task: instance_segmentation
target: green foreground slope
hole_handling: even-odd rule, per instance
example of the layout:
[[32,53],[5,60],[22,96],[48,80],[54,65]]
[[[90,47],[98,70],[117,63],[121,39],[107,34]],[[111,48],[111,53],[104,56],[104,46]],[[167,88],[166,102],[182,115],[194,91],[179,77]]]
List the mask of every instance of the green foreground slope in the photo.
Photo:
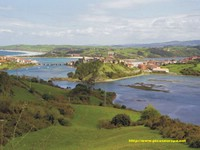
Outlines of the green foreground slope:
[[142,126],[132,127],[127,127],[112,129],[98,129],[97,126],[99,119],[107,119],[111,120],[114,115],[121,113],[125,113],[129,115],[133,121],[139,119],[140,113],[127,110],[123,110],[106,107],[95,106],[77,105],[72,105],[75,109],[75,113],[70,127],[65,127],[56,125],[36,132],[30,133],[23,137],[17,138],[6,145],[5,150],[11,149],[11,144],[12,142],[15,150],[25,150],[29,149],[36,150],[42,150],[46,149],[51,150],[87,150],[93,149],[100,150],[104,149],[105,150],[130,150],[135,149],[162,150],[167,149],[171,150],[176,149],[190,149],[187,145],[176,143],[129,143],[128,140],[131,139],[162,139],[158,132]]

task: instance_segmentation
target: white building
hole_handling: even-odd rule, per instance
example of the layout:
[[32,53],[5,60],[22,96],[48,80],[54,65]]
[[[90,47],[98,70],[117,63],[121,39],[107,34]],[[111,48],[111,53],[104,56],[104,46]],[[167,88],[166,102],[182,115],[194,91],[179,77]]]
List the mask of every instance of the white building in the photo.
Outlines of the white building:
[[165,73],[169,73],[169,69],[165,68],[164,68],[156,67],[158,68],[154,68],[153,67],[152,72],[158,72]]

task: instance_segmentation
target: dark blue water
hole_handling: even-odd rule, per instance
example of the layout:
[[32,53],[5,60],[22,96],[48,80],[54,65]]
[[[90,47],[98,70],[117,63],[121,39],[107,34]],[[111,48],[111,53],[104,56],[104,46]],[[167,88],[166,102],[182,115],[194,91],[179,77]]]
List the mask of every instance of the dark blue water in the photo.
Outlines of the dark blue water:
[[[178,118],[182,121],[196,124],[200,124],[200,117],[198,116],[200,113],[200,77],[184,76],[157,75],[149,75],[147,76],[141,76],[112,82],[102,83],[97,83],[95,88],[100,88],[104,89],[108,91],[113,91],[117,93],[117,97],[114,102],[115,103],[126,105],[128,108],[132,108],[138,110],[142,110],[149,104],[151,104],[163,114],[168,115],[173,118]],[[38,66],[8,71],[9,74],[13,74],[33,76],[42,78],[46,80],[53,77],[67,77],[67,73],[75,70],[76,69],[64,66]],[[170,92],[146,91],[132,88],[124,86],[136,83],[141,82],[153,84],[158,85],[162,85],[162,90],[167,90]],[[42,63],[65,63],[75,59],[69,58],[37,58],[38,61]],[[74,87],[77,83],[62,81],[55,82],[55,84],[65,88],[68,87]]]
[[22,55],[27,53],[19,52],[10,51],[0,50],[0,56],[9,56],[7,55],[11,56]]

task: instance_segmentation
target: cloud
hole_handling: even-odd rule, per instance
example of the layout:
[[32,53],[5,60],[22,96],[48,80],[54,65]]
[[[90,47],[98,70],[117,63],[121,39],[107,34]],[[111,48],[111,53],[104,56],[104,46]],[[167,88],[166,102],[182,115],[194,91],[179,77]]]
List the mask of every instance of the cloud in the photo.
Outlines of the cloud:
[[29,22],[21,20],[9,19],[0,19],[2,23],[0,25],[0,33],[10,33],[9,36],[17,37],[17,39],[31,39],[38,42],[47,41],[52,41],[54,44],[63,42],[70,42],[76,44],[113,44],[134,43],[138,43],[157,42],[175,40],[183,40],[200,39],[200,14],[187,15],[189,14],[178,15],[165,17],[139,18],[128,18],[103,14],[87,14],[79,17],[74,21],[79,23],[74,25],[67,24],[64,26],[44,24]]
[[13,31],[9,29],[0,29],[0,33],[13,33]]
[[[138,19],[134,18],[126,18],[110,16],[96,15],[87,15],[87,17],[82,20],[81,24],[85,24],[89,26],[92,26],[93,30],[93,38],[102,43],[116,43],[114,44],[121,43],[137,43],[158,42],[176,40],[184,40],[199,39],[200,37],[199,32],[200,34],[200,15],[196,14],[197,15],[192,15],[182,14],[184,15],[179,15],[164,17],[142,18]],[[102,18],[106,18],[105,20]]]
[[102,5],[99,5],[103,8],[108,9],[123,9],[133,7],[133,6],[144,5],[151,4],[149,3],[162,2],[166,0],[109,0],[111,1],[107,1],[100,4]]
[[100,22],[104,23],[109,22],[113,19],[113,17],[105,15],[82,15],[81,17],[80,15],[80,20],[83,21],[93,22],[97,23]]

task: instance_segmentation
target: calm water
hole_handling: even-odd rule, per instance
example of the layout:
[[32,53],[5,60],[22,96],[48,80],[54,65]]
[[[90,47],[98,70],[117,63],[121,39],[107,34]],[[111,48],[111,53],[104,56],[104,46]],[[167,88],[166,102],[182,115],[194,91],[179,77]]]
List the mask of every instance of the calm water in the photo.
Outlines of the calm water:
[[[147,76],[143,76],[122,80],[106,83],[100,83],[96,84],[96,88],[100,88],[104,89],[108,91],[113,91],[117,93],[117,97],[114,102],[120,104],[125,105],[129,108],[132,108],[138,110],[142,110],[149,104],[151,104],[163,114],[168,115],[173,118],[178,118],[182,121],[196,124],[200,124],[200,119],[198,115],[200,114],[200,78],[196,77],[180,76],[174,76],[152,75]],[[148,91],[141,90],[128,87],[121,85],[128,85],[133,84],[138,82],[141,82],[159,85],[163,85],[162,86],[164,90],[169,90],[169,93],[164,92]],[[71,83],[62,81],[64,82],[56,82],[57,85],[64,87],[69,86],[74,87],[76,83]]]
[[[154,105],[162,114],[168,115],[173,118],[178,118],[183,121],[198,124],[200,124],[200,117],[198,116],[200,113],[200,77],[182,76],[155,75],[150,75],[148,76],[141,76],[133,78],[117,81],[104,83],[100,83],[96,84],[96,88],[100,88],[104,89],[108,91],[113,91],[117,93],[117,97],[114,102],[125,105],[130,108],[138,110],[143,110],[146,105],[150,104]],[[8,71],[9,74],[13,74],[33,76],[42,78],[46,80],[53,77],[66,77],[68,72],[74,71],[76,69],[64,66],[38,66]],[[169,90],[169,93],[164,92],[148,91],[141,90],[128,87],[122,85],[128,85],[133,84],[138,82],[151,83],[151,84],[162,85],[163,90]],[[60,63],[64,63],[76,59],[68,58],[37,58],[37,60],[42,63],[53,63],[55,62]],[[74,87],[77,83],[68,82],[64,81],[58,81],[54,84],[64,87]]]
[[9,56],[7,55],[11,56],[22,55],[27,53],[19,52],[10,51],[0,50],[0,56]]
[[[42,66],[37,66],[25,68],[18,69],[12,70],[10,70],[6,71],[10,74],[18,75],[22,76],[23,75],[37,77],[41,78],[45,80],[49,80],[50,78],[59,77],[67,77],[67,73],[75,71],[75,69],[71,67],[63,65],[59,66],[46,66],[40,65]],[[74,58],[32,58],[30,59],[36,60],[42,64],[53,64],[58,63],[63,64],[70,61],[74,60],[78,60]]]

